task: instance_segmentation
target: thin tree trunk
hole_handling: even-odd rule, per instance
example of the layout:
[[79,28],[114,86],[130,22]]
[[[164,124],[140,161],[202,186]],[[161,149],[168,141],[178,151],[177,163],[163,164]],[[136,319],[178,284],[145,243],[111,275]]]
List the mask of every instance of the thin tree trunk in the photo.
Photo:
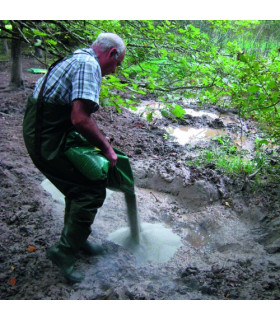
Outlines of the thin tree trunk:
[[11,45],[11,79],[10,86],[15,89],[19,88],[23,88],[22,69],[22,65],[21,46],[21,41],[18,39],[13,39]]
[[5,55],[9,55],[9,50],[8,46],[7,39],[3,39],[3,51]]
[[35,56],[38,58],[42,58],[43,56],[42,51],[43,50],[37,47],[35,47]]

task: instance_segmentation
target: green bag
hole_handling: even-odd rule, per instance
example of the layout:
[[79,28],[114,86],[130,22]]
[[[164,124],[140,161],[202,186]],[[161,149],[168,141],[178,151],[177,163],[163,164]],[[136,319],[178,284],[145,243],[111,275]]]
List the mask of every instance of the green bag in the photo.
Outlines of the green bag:
[[110,162],[102,154],[100,150],[94,147],[83,137],[77,131],[72,131],[67,135],[64,152],[67,157],[80,172],[89,179],[93,181],[102,180],[107,180],[107,188],[115,191],[119,191],[131,194],[134,194],[134,180],[128,156],[119,150],[114,148],[114,150],[118,158],[116,167],[110,168]]

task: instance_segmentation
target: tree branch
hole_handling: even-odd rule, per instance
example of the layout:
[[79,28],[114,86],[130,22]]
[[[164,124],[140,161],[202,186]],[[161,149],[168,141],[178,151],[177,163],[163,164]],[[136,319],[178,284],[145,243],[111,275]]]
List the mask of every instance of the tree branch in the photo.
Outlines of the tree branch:
[[280,103],[280,101],[279,99],[276,103],[270,104],[272,105],[262,107],[256,108],[249,110],[250,112],[258,110],[267,109],[274,107],[278,104]]
[[155,88],[155,90],[160,91],[166,92],[171,91],[186,90],[190,90],[199,89],[199,90],[203,89],[207,89],[213,87],[215,85],[214,80],[211,85],[205,86],[193,86],[177,87],[167,87],[166,89],[162,88]]

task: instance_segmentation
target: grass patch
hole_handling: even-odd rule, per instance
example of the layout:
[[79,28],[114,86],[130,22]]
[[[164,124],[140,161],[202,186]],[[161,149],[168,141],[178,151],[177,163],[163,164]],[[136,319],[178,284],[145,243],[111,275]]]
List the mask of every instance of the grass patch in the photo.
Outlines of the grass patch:
[[187,164],[191,165],[195,165],[199,167],[205,167],[210,164],[224,173],[238,177],[248,177],[251,179],[256,178],[256,180],[268,179],[279,182],[279,172],[280,174],[279,166],[280,156],[278,152],[272,148],[271,141],[264,139],[256,139],[255,144],[255,149],[253,153],[250,153],[246,150],[240,149],[234,144],[229,136],[224,136],[213,139],[213,143],[208,150],[203,150],[198,158],[193,161],[188,161]]
[[215,164],[216,167],[230,174],[252,174],[256,168],[256,164],[255,162],[245,158],[241,155],[236,154],[238,155],[229,154],[223,151],[219,150],[220,151],[216,150],[215,151],[211,150],[207,150],[204,155],[206,164],[210,163]]

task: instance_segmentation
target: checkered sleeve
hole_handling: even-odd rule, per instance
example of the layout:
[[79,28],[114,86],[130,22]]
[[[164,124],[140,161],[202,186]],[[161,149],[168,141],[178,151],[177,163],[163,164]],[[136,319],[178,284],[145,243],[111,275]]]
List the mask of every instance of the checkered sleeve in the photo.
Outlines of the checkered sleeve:
[[100,72],[98,68],[98,65],[89,61],[82,61],[77,64],[73,73],[72,80],[72,95],[71,99],[72,101],[79,98],[82,99],[87,99],[99,104],[99,99],[100,85],[101,81]]

